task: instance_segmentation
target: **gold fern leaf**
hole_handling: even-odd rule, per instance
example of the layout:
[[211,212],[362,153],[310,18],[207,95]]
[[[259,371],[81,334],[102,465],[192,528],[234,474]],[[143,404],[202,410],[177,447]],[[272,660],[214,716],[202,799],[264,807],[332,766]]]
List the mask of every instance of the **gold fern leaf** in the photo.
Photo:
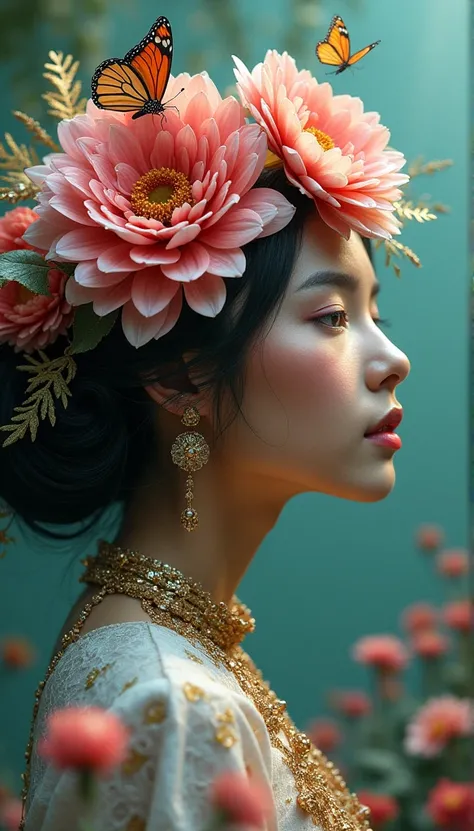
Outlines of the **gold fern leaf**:
[[79,66],[79,61],[74,61],[71,55],[64,56],[62,52],[49,51],[49,58],[52,63],[45,63],[46,72],[42,74],[53,86],[56,90],[42,94],[50,108],[47,112],[60,120],[65,118],[69,119],[85,112],[86,98],[80,99],[82,85],[80,81],[75,79]]
[[5,173],[0,175],[0,180],[8,183],[6,187],[0,187],[0,200],[15,203],[19,201],[33,198],[38,190],[25,173],[24,169],[39,163],[39,158],[35,150],[23,144],[19,145],[13,138],[10,133],[5,133],[4,144],[0,142],[0,167]]
[[50,148],[54,152],[60,152],[61,148],[59,146],[38,122],[21,111],[14,111],[13,115],[26,126],[29,132],[33,134],[34,138],[41,142],[45,146]]
[[6,447],[23,438],[29,429],[31,436],[31,440],[35,441],[40,421],[48,418],[53,427],[56,421],[56,416],[53,396],[50,391],[52,386],[56,399],[61,400],[64,408],[68,407],[68,397],[72,396],[69,386],[76,374],[77,366],[73,358],[67,355],[50,360],[44,352],[39,349],[40,361],[29,355],[24,355],[29,365],[20,365],[17,369],[33,375],[28,384],[27,393],[32,393],[22,405],[14,408],[16,415],[11,416],[11,424],[0,426],[0,430],[12,433],[4,442],[2,446]]
[[399,202],[394,203],[395,210],[398,216],[403,220],[415,220],[421,223],[438,219],[437,218],[437,214],[431,212],[428,206],[418,203],[416,206],[412,201],[402,200]]
[[439,172],[453,165],[453,160],[449,159],[439,160],[434,160],[429,162],[423,163],[423,157],[421,156],[412,163],[408,171],[410,178],[414,178],[420,175],[432,175],[437,172]]

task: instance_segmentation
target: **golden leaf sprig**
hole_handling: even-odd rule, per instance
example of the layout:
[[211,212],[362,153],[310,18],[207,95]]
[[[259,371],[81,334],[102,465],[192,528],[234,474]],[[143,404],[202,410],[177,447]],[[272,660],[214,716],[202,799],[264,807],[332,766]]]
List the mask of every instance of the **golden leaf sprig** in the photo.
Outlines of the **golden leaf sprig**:
[[26,114],[20,111],[14,111],[13,114],[16,118],[24,124],[29,132],[33,134],[33,138],[52,150],[54,152],[60,152],[61,148],[38,122]]
[[402,221],[407,220],[415,220],[421,223],[438,219],[437,218],[437,214],[430,210],[429,206],[422,203],[414,204],[413,200],[407,200],[403,199],[398,202],[394,203],[395,211],[398,216]]
[[50,108],[47,113],[61,120],[65,118],[69,119],[85,112],[86,99],[81,99],[82,83],[75,78],[79,67],[79,61],[74,61],[72,55],[64,56],[62,52],[56,52],[52,50],[49,54],[50,63],[45,63],[46,72],[42,74],[53,86],[56,90],[42,94]]
[[0,167],[5,173],[0,175],[0,180],[8,183],[6,187],[0,187],[0,200],[14,203],[34,197],[38,190],[25,173],[25,169],[39,163],[39,158],[34,148],[30,148],[23,144],[18,144],[9,133],[5,133],[4,143],[0,143]]
[[388,268],[390,265],[393,269],[396,276],[400,277],[401,270],[399,265],[393,261],[393,257],[400,258],[403,256],[409,259],[416,268],[421,267],[421,261],[414,251],[406,245],[402,244],[395,239],[389,240],[377,240],[374,247],[379,248],[382,243],[385,248],[385,264]]
[[56,422],[56,416],[52,391],[56,398],[61,401],[66,410],[68,403],[68,399],[72,394],[68,386],[76,375],[77,367],[76,363],[70,355],[64,355],[51,360],[43,351],[38,350],[41,360],[37,360],[29,355],[24,355],[29,364],[16,367],[20,371],[31,373],[33,377],[29,381],[26,393],[31,394],[22,405],[14,408],[16,415],[12,416],[10,424],[0,426],[0,431],[5,431],[12,434],[2,443],[4,448],[23,438],[29,430],[31,437],[31,441],[35,441],[40,421],[48,418],[53,427]]
[[408,173],[411,179],[421,175],[432,175],[435,173],[440,172],[453,165],[453,160],[449,159],[435,160],[424,163],[422,155],[412,162],[408,170]]

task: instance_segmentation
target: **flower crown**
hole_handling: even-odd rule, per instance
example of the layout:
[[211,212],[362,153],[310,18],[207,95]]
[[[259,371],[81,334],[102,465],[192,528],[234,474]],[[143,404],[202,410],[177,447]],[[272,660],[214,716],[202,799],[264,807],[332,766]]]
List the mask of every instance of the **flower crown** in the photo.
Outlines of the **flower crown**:
[[[172,35],[166,18],[160,18],[145,39],[121,60],[111,59],[100,65],[92,80],[92,100],[81,99],[81,84],[76,78],[78,63],[60,53],[50,52],[45,75],[55,88],[43,96],[59,122],[57,142],[34,120],[21,112],[13,113],[49,152],[41,161],[34,150],[18,144],[8,133],[5,137],[7,149],[0,144],[0,164],[6,171],[0,198],[15,204],[36,197],[38,209],[17,207],[0,219],[0,341],[25,354],[26,363],[17,369],[30,374],[26,401],[0,430],[8,432],[3,448],[28,435],[35,441],[40,420],[56,421],[54,397],[66,407],[77,368],[73,355],[94,349],[113,327],[119,315],[125,337],[137,348],[168,333],[178,320],[184,300],[197,313],[214,318],[222,309],[226,297],[225,278],[239,278],[246,268],[242,245],[279,231],[290,222],[296,209],[279,191],[255,185],[265,167],[281,166],[290,183],[313,200],[324,223],[348,239],[352,229],[385,245],[387,265],[404,254],[418,267],[421,263],[414,252],[393,238],[407,219],[423,222],[436,218],[436,207],[403,199],[401,188],[410,177],[399,172],[406,162],[402,153],[388,148],[389,131],[379,123],[378,113],[365,113],[360,99],[334,93],[329,83],[320,83],[307,71],[299,71],[292,57],[272,51],[250,72],[238,58],[234,58],[238,95],[222,98],[208,74],[170,76]],[[137,103],[123,106],[116,95],[117,111],[105,103],[118,73],[134,69],[152,47],[169,60],[164,87],[138,111]],[[63,356],[50,360],[43,350],[63,335],[70,339]],[[165,86],[168,102],[176,97],[179,108],[161,103]],[[432,163],[432,169],[441,169],[451,162]],[[419,165],[418,173],[433,172]],[[141,64],[141,80],[147,77]]]

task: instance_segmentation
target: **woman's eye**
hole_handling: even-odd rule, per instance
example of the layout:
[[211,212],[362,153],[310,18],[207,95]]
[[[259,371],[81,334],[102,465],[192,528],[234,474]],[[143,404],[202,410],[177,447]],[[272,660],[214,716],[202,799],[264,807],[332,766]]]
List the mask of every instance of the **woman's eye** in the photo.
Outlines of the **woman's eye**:
[[330,328],[342,328],[347,324],[348,320],[347,313],[343,310],[331,312],[314,319],[314,322]]

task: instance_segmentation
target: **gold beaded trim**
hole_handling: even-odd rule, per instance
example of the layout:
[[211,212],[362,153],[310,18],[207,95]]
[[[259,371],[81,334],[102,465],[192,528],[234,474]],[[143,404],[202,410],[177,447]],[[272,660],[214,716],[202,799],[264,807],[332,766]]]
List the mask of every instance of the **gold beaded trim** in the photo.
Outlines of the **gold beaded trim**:
[[[50,664],[45,681],[38,687],[29,744],[26,753],[27,771],[24,775],[23,812],[29,783],[29,766],[32,752],[34,721],[38,711],[40,696],[47,680],[69,644],[77,639],[83,625],[94,605],[99,604],[107,593],[121,593],[140,598],[142,607],[153,622],[176,632],[204,651],[217,666],[225,666],[232,672],[242,690],[254,703],[265,723],[273,746],[279,750],[295,781],[298,807],[323,831],[371,831],[369,824],[370,810],[361,804],[355,794],[351,794],[336,767],[313,745],[305,734],[297,730],[286,710],[286,703],[278,699],[250,658],[239,646],[245,634],[255,627],[248,609],[236,600],[231,611],[223,604],[215,604],[203,588],[169,566],[132,551],[100,542],[98,557],[82,560],[87,568],[79,582],[91,583],[100,582],[103,586],[83,611],[78,622],[62,640],[61,649]],[[22,818],[19,831],[23,831],[25,822]]]

